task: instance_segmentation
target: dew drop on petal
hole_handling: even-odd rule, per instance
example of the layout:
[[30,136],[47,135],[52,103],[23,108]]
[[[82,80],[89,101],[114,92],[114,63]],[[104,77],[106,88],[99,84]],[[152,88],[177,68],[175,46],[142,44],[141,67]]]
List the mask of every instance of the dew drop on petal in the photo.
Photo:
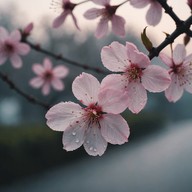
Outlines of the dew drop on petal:
[[76,134],[76,132],[72,132],[72,135],[75,136]]
[[98,151],[96,150],[98,149],[94,148],[94,152]]
[[80,142],[79,139],[75,139],[77,140],[74,142],[79,143]]
[[88,148],[92,151],[93,149],[93,147]]

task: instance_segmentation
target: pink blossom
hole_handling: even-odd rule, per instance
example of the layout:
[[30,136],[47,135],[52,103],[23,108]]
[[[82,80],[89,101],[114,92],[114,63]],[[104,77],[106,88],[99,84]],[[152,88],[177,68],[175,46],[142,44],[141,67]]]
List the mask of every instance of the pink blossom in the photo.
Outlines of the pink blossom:
[[43,62],[43,65],[39,64],[34,64],[32,68],[32,69],[37,76],[37,77],[32,78],[30,82],[30,85],[35,88],[39,88],[42,87],[42,91],[43,95],[48,95],[50,92],[51,85],[55,90],[60,91],[64,89],[64,83],[60,80],[68,75],[68,69],[64,66],[59,65],[54,68],[53,67],[51,61],[47,58],[45,58]]
[[59,2],[54,2],[53,0],[53,6],[58,6],[59,3],[61,10],[62,8],[62,11],[60,15],[54,19],[52,27],[53,26],[55,28],[57,28],[61,26],[64,22],[66,19],[68,15],[72,15],[71,16],[75,25],[78,30],[79,28],[77,22],[77,20],[73,13],[73,11],[75,7],[78,4],[71,3],[70,0],[59,0]]
[[21,35],[19,31],[17,30],[14,31],[9,34],[5,28],[1,27],[0,28],[0,65],[1,65],[6,62],[7,59],[11,59],[10,60],[14,68],[20,68],[22,65],[22,61],[19,55],[25,55],[29,53],[30,49],[30,48],[26,43],[22,43],[21,40]]
[[115,14],[117,9],[119,6],[120,5],[112,6],[110,4],[110,0],[91,0],[96,4],[101,5],[105,7],[100,9],[98,8],[92,8],[88,10],[84,13],[85,18],[90,20],[94,19],[98,17],[101,17],[96,30],[95,35],[98,38],[100,38],[107,34],[108,30],[108,22],[111,21],[112,25],[112,30],[116,35],[123,36],[125,35],[125,22],[124,18]]
[[72,151],[78,148],[83,145],[87,153],[94,156],[98,155],[101,156],[105,151],[107,147],[107,143],[116,144],[122,144],[128,141],[129,133],[129,127],[127,123],[119,113],[123,111],[126,107],[120,103],[120,100],[125,98],[122,98],[117,91],[116,95],[111,96],[111,90],[105,90],[101,91],[99,81],[95,77],[87,73],[83,73],[75,79],[72,85],[72,90],[75,96],[79,101],[87,107],[83,107],[73,102],[62,102],[50,108],[46,115],[47,125],[52,129],[56,131],[60,131],[64,132],[63,137],[63,143],[64,149],[68,151]]
[[127,105],[130,110],[134,113],[139,113],[143,109],[146,104],[147,100],[147,90],[151,92],[160,92],[165,90],[169,86],[170,82],[170,78],[168,72],[160,66],[152,65],[148,57],[144,54],[140,52],[134,44],[127,42],[125,46],[117,42],[113,42],[111,45],[103,47],[101,53],[101,58],[103,63],[106,68],[114,72],[123,72],[120,74],[112,74],[107,76],[103,79],[102,88],[103,89],[107,88],[115,91],[120,90],[127,94]]
[[148,5],[150,5],[150,6],[147,12],[146,19],[146,20],[149,25],[153,25],[153,26],[157,25],[160,21],[162,16],[162,7],[157,0],[130,0],[130,4],[136,8],[142,8]]
[[186,56],[186,53],[185,46],[181,44],[178,44],[174,49],[171,57],[163,53],[160,53],[160,57],[165,64],[170,68],[169,71],[169,73],[171,77],[171,83],[169,87],[165,91],[165,95],[167,99],[171,102],[175,102],[179,100],[183,94],[184,90],[185,90],[190,93],[192,93],[192,54]]

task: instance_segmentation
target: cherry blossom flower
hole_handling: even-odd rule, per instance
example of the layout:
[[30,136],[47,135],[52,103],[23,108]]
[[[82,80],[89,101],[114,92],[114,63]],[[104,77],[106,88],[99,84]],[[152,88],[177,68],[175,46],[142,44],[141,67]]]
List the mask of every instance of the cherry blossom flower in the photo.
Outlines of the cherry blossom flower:
[[42,87],[42,91],[43,95],[48,95],[50,92],[51,85],[55,90],[60,91],[64,89],[64,85],[61,79],[67,76],[69,71],[67,70],[69,69],[64,66],[59,65],[54,68],[53,67],[51,61],[47,58],[45,58],[43,62],[43,65],[39,64],[34,64],[32,68],[32,69],[37,76],[37,77],[32,78],[29,83],[30,83],[31,86],[35,88],[39,88]]
[[108,30],[108,22],[111,21],[112,25],[112,30],[116,35],[120,36],[124,36],[125,34],[125,30],[124,25],[125,27],[125,22],[124,18],[115,14],[117,9],[120,5],[112,6],[110,4],[110,0],[91,0],[96,4],[104,6],[104,8],[92,8],[88,10],[84,13],[85,18],[90,20],[94,19],[98,17],[101,17],[96,30],[95,35],[98,38],[100,38],[107,34]]
[[88,154],[94,156],[98,155],[101,156],[105,151],[107,147],[107,143],[116,144],[122,144],[128,141],[129,134],[129,127],[127,123],[119,113],[123,111],[126,107],[120,103],[120,100],[125,98],[120,96],[118,92],[116,92],[116,95],[111,96],[111,90],[105,90],[101,91],[99,81],[95,77],[87,73],[83,73],[75,79],[72,85],[72,91],[75,96],[79,101],[87,107],[84,108],[79,105],[73,102],[62,102],[50,108],[46,115],[47,125],[52,129],[56,131],[63,131],[63,143],[64,149],[68,151],[72,151],[78,148],[83,145],[85,149]]
[[181,44],[178,44],[174,49],[171,57],[163,53],[160,53],[160,57],[165,64],[170,68],[169,71],[170,77],[171,75],[171,83],[169,87],[165,91],[165,95],[169,102],[175,102],[179,100],[183,94],[184,90],[185,90],[190,93],[192,93],[192,54],[186,56],[186,53],[185,46]]
[[130,110],[134,113],[139,113],[143,109],[146,104],[147,100],[147,90],[151,92],[160,92],[165,90],[169,86],[170,82],[170,77],[167,71],[161,67],[156,65],[152,65],[148,57],[144,54],[140,52],[134,44],[127,42],[125,46],[117,42],[113,42],[111,45],[103,47],[101,53],[101,58],[103,63],[105,67],[111,71],[116,72],[122,72],[122,74],[111,74],[105,77],[102,82],[102,89],[106,88],[111,89],[115,92],[118,90],[122,90],[123,92],[127,93],[127,105]]
[[0,28],[0,65],[4,64],[8,58],[11,62],[13,66],[13,67],[18,68],[22,67],[22,59],[21,61],[20,55],[25,55],[29,53],[30,49],[30,48],[26,43],[22,43],[21,40],[21,35],[19,31],[17,30],[15,30],[9,34],[7,30],[5,28],[1,27]]
[[130,3],[133,7],[138,8],[142,8],[148,5],[150,5],[150,6],[147,12],[146,16],[146,20],[148,24],[153,26],[157,25],[160,21],[162,16],[162,7],[157,0],[130,0]]
[[73,13],[73,11],[77,4],[71,3],[70,0],[59,0],[59,2],[55,1],[53,1],[53,6],[60,6],[60,7],[62,10],[61,14],[57,17],[54,19],[53,24],[53,28],[57,28],[61,26],[64,22],[66,19],[68,15],[72,15],[71,16],[75,25],[78,30],[79,28],[77,22],[77,20]]

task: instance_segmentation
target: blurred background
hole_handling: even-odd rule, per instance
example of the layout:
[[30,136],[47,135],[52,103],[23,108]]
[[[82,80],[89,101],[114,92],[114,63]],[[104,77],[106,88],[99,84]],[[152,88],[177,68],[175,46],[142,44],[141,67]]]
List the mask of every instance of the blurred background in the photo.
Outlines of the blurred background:
[[[136,116],[127,110],[122,115],[127,121],[131,129],[131,135],[128,143],[121,146],[115,146],[109,145],[107,150],[102,157],[91,157],[86,154],[83,147],[73,152],[65,152],[62,148],[62,133],[58,133],[51,130],[46,126],[45,115],[46,111],[40,106],[30,103],[0,80],[0,191],[5,192],[67,192],[86,191],[122,192],[126,191],[135,192],[171,192],[192,192],[191,180],[192,174],[192,117],[191,113],[192,105],[191,95],[187,93],[175,104],[169,103],[165,98],[164,93],[156,94],[148,94],[148,102],[146,108]],[[124,44],[128,41],[135,43],[141,51],[147,53],[140,39],[140,33],[147,24],[144,19],[147,9],[135,10],[128,3],[120,9],[118,13],[124,15],[127,20],[126,29],[127,33],[124,38],[119,38],[111,34],[104,38],[99,40],[94,37],[94,30],[98,20],[91,22],[83,19],[82,14],[89,6],[94,7],[91,3],[80,6],[74,12],[77,16],[81,31],[77,31],[69,17],[64,25],[57,29],[51,29],[52,20],[59,14],[50,7],[51,1],[43,0],[39,1],[35,0],[17,0],[17,4],[14,0],[0,0],[0,25],[11,31],[17,28],[22,29],[30,22],[34,22],[34,28],[29,38],[31,42],[40,44],[45,49],[57,54],[61,53],[65,57],[81,63],[100,68],[105,70],[101,63],[100,52],[103,46],[108,45],[113,41],[118,41]],[[30,95],[53,105],[61,101],[76,101],[71,90],[71,84],[76,76],[85,70],[50,58],[55,66],[62,63],[69,68],[70,74],[64,80],[66,88],[63,92],[52,91],[50,95],[46,97],[42,96],[41,91],[34,89],[29,86],[30,79],[35,76],[31,69],[33,63],[41,63],[46,55],[32,50],[29,55],[22,57],[24,65],[20,70],[13,69],[9,61],[0,67],[0,71],[6,74],[13,82]],[[168,16],[164,15],[161,23],[156,27],[148,27],[148,33],[155,46],[165,38],[163,32],[171,33],[174,29],[174,24]],[[186,19],[190,13],[185,1],[176,1],[170,0],[169,3],[182,19]],[[85,71],[93,74],[100,80],[105,76],[89,70]],[[160,59],[156,58],[152,60],[154,64],[162,65]],[[182,43],[183,35],[174,42]],[[191,49],[191,43],[187,47],[189,54]],[[170,53],[169,46],[164,51]]]

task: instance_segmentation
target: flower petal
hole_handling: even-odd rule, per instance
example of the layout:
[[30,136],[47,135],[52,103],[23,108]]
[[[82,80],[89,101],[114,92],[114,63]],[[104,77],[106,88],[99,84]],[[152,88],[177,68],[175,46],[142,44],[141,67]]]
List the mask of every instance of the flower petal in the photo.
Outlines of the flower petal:
[[15,54],[13,54],[10,58],[11,62],[13,66],[13,67],[17,68],[21,68],[22,66],[22,61],[19,55]]
[[52,130],[59,131],[65,131],[70,124],[73,124],[73,122],[78,120],[82,115],[84,111],[80,105],[72,102],[62,102],[55,105],[49,109],[45,116],[47,120],[47,124]]
[[40,88],[44,83],[44,79],[40,77],[34,77],[36,78],[32,78],[29,83],[32,87],[36,88]]
[[151,0],[130,0],[130,4],[136,8],[142,8],[146,6],[150,3]]
[[164,53],[160,53],[159,56],[162,61],[169,67],[172,67],[173,66],[173,62],[172,58],[167,55]]
[[0,40],[4,40],[8,38],[9,34],[7,30],[5,28],[1,27],[0,28]]
[[125,71],[129,63],[129,62],[126,49],[125,46],[117,42],[113,42],[108,46],[106,46],[102,48],[101,53],[101,59],[104,66],[111,71],[116,72],[121,72]]
[[185,46],[181,44],[177,44],[173,52],[173,60],[176,65],[178,65],[182,63],[183,63],[184,60],[186,56],[186,51]]
[[83,119],[80,119],[75,121],[66,128],[63,134],[63,138],[62,140],[63,144],[63,148],[68,151],[71,151],[75,150],[81,146],[84,142],[85,131],[87,127],[88,126],[84,123]]
[[65,10],[65,11],[60,14],[59,16],[54,19],[52,26],[53,28],[57,28],[61,26],[64,22],[66,18],[70,12]]
[[171,80],[169,75],[167,71],[168,70],[166,70],[159,66],[150,65],[144,70],[143,71],[142,79],[141,79],[143,87],[146,89],[151,92],[159,92],[163,91],[169,87]]
[[97,38],[101,38],[107,34],[108,30],[108,19],[104,18],[101,18],[99,22],[96,30],[95,35]]
[[100,121],[101,129],[101,133],[103,137],[104,137],[106,141],[112,144],[119,144],[119,145],[124,143],[128,141],[128,138],[130,134],[129,127],[127,123],[124,118],[120,115],[109,114],[105,114],[101,120]]
[[60,91],[64,89],[64,85],[62,81],[60,79],[56,78],[54,78],[51,82],[52,85],[54,89]]
[[84,147],[86,151],[89,155],[95,156],[97,155],[102,156],[105,151],[107,147],[107,143],[106,141],[101,134],[101,132],[98,124],[91,124],[88,129],[86,133],[85,141],[84,143]]
[[42,65],[38,64],[33,64],[32,69],[34,73],[41,76],[45,71],[44,67]]
[[59,78],[63,78],[67,76],[69,72],[69,69],[67,67],[63,66],[59,65],[61,66],[56,66],[53,70],[53,72],[54,76]]
[[96,3],[94,4],[103,5],[108,5],[110,2],[110,0],[92,0],[92,2]]
[[104,9],[92,8],[88,10],[84,13],[84,17],[89,20],[95,19],[100,16],[101,16]]
[[147,93],[145,89],[142,85],[141,83],[137,82],[131,82],[128,86],[127,95],[128,93],[128,106],[129,110],[130,110],[134,113],[139,113],[145,106],[147,102]]
[[21,55],[25,55],[29,53],[30,49],[30,47],[25,43],[18,43],[17,47],[16,47],[19,54]]
[[98,100],[98,96],[100,85],[99,81],[93,76],[87,73],[82,73],[80,76],[76,77],[72,84],[72,89],[73,93],[77,99],[83,103],[83,104],[87,106],[92,103],[96,103]]
[[4,64],[6,62],[7,58],[7,56],[3,54],[0,53],[0,65]]
[[114,14],[111,21],[112,23],[112,31],[117,35],[123,37],[125,36],[125,19],[123,17],[115,15]]
[[21,40],[21,33],[17,30],[13,30],[15,31],[11,32],[10,37],[11,41],[16,41],[17,42]]
[[45,70],[52,70],[52,63],[50,59],[46,58],[43,60],[43,65]]

